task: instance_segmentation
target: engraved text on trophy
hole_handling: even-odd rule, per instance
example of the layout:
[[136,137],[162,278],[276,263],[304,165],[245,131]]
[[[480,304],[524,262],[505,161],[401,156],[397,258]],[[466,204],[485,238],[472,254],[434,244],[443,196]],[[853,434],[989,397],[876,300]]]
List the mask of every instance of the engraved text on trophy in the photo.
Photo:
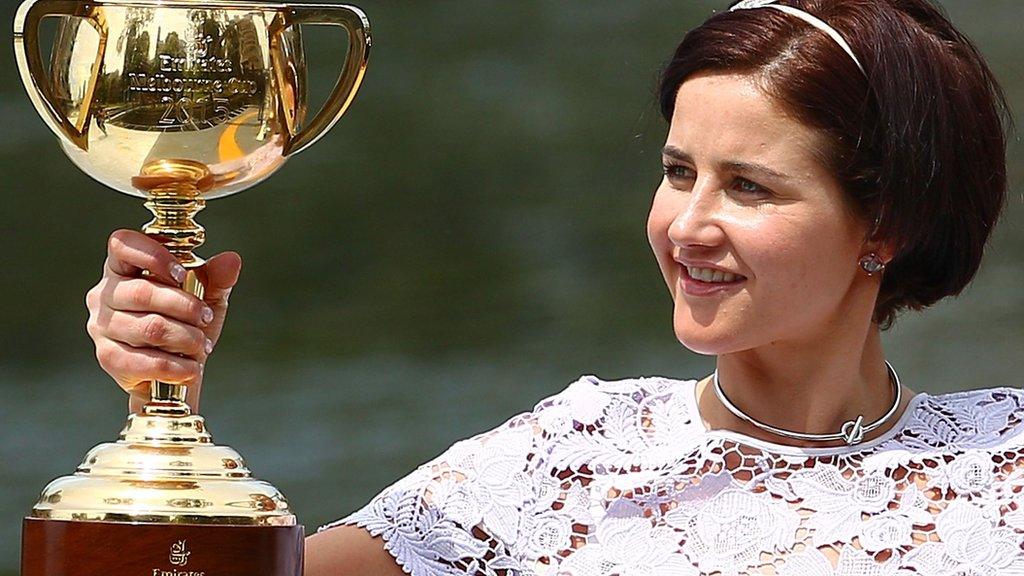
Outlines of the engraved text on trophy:
[[245,17],[225,22],[216,18],[198,19],[184,39],[174,30],[164,36],[158,27],[153,48],[147,30],[133,36],[131,29],[125,39],[127,60],[123,98],[124,110],[108,111],[115,125],[152,131],[195,131],[218,126],[234,119],[248,110],[256,109],[262,121],[266,88],[266,71],[253,22]]

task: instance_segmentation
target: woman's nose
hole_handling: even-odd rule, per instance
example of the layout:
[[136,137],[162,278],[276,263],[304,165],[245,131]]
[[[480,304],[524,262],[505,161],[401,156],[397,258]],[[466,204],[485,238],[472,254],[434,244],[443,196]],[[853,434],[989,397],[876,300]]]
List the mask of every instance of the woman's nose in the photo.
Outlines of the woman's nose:
[[694,187],[681,204],[679,210],[669,226],[668,236],[675,245],[682,247],[691,246],[713,246],[723,242],[723,232],[719,224],[719,213],[721,209],[721,199],[720,186],[710,180],[697,179],[694,183]]

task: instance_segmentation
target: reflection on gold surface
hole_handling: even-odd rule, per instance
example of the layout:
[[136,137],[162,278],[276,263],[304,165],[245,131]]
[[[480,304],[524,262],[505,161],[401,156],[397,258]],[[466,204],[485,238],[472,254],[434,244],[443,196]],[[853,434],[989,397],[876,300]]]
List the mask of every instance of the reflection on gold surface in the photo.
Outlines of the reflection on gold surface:
[[63,520],[258,525],[294,525],[296,521],[285,499],[277,489],[268,483],[253,478],[236,451],[229,447],[214,445],[201,416],[189,413],[187,406],[181,405],[178,415],[171,416],[154,409],[150,403],[142,413],[131,415],[118,441],[99,445],[90,450],[74,474],[53,480],[43,491],[32,512],[33,517]]
[[[80,2],[61,0],[36,0],[23,3],[15,23],[18,64],[32,100],[76,164],[99,181],[127,194],[146,197],[133,183],[147,165],[169,159],[195,162],[207,168],[215,184],[201,191],[205,200],[243,190],[273,173],[289,156],[315,141],[339,119],[353,99],[364,74],[369,41],[367,21],[359,10],[344,6],[274,4],[262,2],[120,1]],[[349,41],[341,76],[325,107],[303,128],[307,114],[306,64],[302,48],[299,23],[339,25],[348,31]],[[50,73],[45,73],[39,54],[38,23],[45,16],[61,16],[51,60]]]

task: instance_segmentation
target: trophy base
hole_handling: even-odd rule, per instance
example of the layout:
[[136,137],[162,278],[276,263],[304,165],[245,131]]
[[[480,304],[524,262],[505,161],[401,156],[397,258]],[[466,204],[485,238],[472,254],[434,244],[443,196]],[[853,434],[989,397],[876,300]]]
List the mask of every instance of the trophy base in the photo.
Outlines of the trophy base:
[[23,521],[21,568],[21,576],[302,576],[304,530],[301,525],[285,526],[253,526],[129,523],[51,520],[28,517]]

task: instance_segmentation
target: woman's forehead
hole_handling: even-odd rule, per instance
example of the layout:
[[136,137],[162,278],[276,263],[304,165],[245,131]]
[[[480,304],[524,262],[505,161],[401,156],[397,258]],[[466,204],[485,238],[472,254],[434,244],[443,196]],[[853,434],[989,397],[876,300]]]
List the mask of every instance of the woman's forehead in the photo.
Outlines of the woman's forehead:
[[738,74],[701,74],[686,80],[679,88],[666,146],[682,151],[698,160],[702,159],[718,162],[755,162],[771,165],[780,172],[806,172],[814,167],[820,169],[818,161],[824,140],[817,130],[804,125],[786,113],[784,109],[764,93],[752,77]]

